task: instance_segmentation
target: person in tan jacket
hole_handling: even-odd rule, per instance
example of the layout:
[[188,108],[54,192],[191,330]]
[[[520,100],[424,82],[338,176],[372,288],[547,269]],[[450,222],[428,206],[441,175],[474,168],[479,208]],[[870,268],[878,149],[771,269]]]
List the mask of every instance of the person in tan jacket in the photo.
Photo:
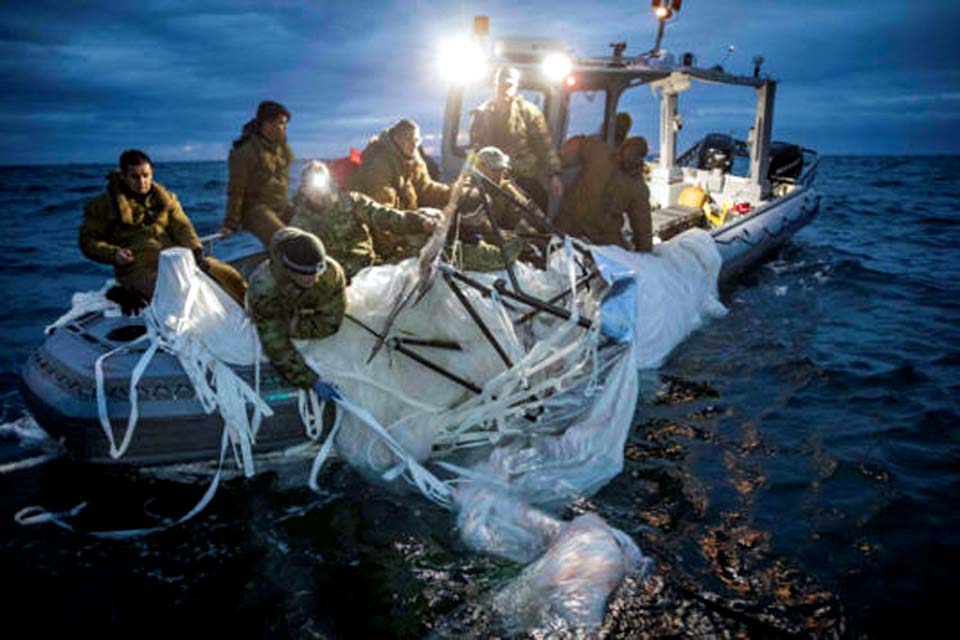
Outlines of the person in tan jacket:
[[[644,177],[644,161],[647,151],[647,142],[641,137],[629,137],[611,153],[604,141],[592,136],[576,136],[565,143],[562,159],[565,166],[581,165],[581,170],[571,187],[565,191],[556,225],[558,230],[571,236],[582,237],[596,245],[616,245],[639,252],[652,251],[652,223],[648,189]],[[631,230],[632,243],[627,242],[623,234],[623,218],[625,214]]]
[[[416,123],[408,119],[401,119],[372,139],[363,152],[361,167],[348,181],[348,191],[359,192],[388,207],[399,210],[410,211],[426,207],[440,209],[448,203],[450,196],[450,186],[433,180],[430,176],[426,165],[418,150],[421,141],[420,130]],[[406,254],[409,248],[406,242],[388,232],[377,234],[382,241],[379,251],[390,260],[393,255]]]
[[267,248],[274,233],[288,223],[292,213],[289,206],[289,174],[294,155],[286,139],[286,128],[291,116],[289,111],[280,103],[265,100],[258,107],[256,118],[246,123],[240,137],[234,141],[229,157],[229,175],[226,214],[220,233],[225,238],[240,228],[251,231]]
[[139,307],[145,305],[152,297],[157,277],[159,255],[162,250],[177,246],[192,250],[198,266],[215,280],[242,306],[246,290],[246,283],[241,275],[231,266],[204,255],[201,243],[191,222],[184,212],[175,194],[153,180],[152,161],[143,151],[127,150],[120,156],[119,169],[108,174],[108,186],[105,192],[87,203],[79,233],[79,246],[84,255],[94,261],[113,265],[118,284],[137,299]]

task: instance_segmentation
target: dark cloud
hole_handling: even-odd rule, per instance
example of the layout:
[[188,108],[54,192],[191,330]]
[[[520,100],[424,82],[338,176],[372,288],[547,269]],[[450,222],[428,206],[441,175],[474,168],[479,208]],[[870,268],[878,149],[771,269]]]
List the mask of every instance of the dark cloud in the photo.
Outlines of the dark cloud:
[[[426,133],[438,129],[444,93],[431,74],[435,40],[453,30],[465,30],[473,13],[489,13],[495,33],[545,34],[563,39],[581,55],[605,54],[609,41],[626,40],[633,55],[652,44],[653,26],[646,3],[594,2],[432,2],[417,0],[366,2],[203,2],[140,0],[136,2],[35,2],[0,8],[0,137],[0,164],[113,160],[118,149],[135,145],[149,149],[160,159],[223,158],[235,133],[264,97],[284,101],[295,114],[290,130],[299,156],[331,156],[363,143],[366,138],[404,114],[422,121]],[[693,0],[668,29],[666,44],[675,51],[696,50],[702,63],[723,62],[728,69],[746,71],[755,52],[766,56],[765,70],[781,79],[776,128],[778,137],[792,137],[828,152],[958,152],[957,135],[960,45],[952,30],[960,23],[960,2],[849,1],[761,2],[742,0],[719,3]],[[692,95],[683,102],[689,124],[685,137],[707,130],[744,129],[748,122],[729,125],[753,105],[735,96],[712,102]],[[729,43],[737,49],[724,60]]]

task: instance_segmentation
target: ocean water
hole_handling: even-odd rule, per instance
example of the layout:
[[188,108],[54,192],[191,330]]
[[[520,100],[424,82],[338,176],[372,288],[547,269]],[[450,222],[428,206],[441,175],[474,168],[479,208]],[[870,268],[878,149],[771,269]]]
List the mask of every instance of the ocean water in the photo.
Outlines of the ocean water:
[[[626,583],[614,596],[602,631],[613,638],[639,635],[781,637],[923,637],[949,621],[960,567],[960,263],[956,248],[960,243],[960,157],[826,157],[816,184],[823,197],[820,216],[777,255],[721,290],[730,313],[689,337],[647,381],[648,393],[639,400],[624,471],[595,497],[572,506],[566,515],[594,510],[625,531],[658,563],[652,580]],[[346,467],[325,470],[321,495],[306,490],[304,464],[285,463],[250,480],[228,479],[204,514],[181,527],[131,542],[100,541],[47,526],[24,528],[12,522],[14,512],[33,503],[60,510],[88,501],[76,524],[93,529],[132,526],[183,513],[200,497],[207,478],[85,468],[60,455],[28,416],[17,388],[18,368],[42,338],[42,328],[68,308],[71,292],[99,288],[109,270],[84,259],[75,244],[83,203],[102,189],[108,166],[0,168],[0,296],[8,307],[0,321],[0,555],[6,589],[1,601],[4,628],[46,632],[83,629],[124,636],[217,631],[252,637],[486,637],[500,632],[488,598],[521,568],[468,552],[457,540],[449,515],[419,498],[367,484]],[[225,163],[183,163],[156,165],[156,178],[176,192],[202,235],[217,230],[225,203]]]

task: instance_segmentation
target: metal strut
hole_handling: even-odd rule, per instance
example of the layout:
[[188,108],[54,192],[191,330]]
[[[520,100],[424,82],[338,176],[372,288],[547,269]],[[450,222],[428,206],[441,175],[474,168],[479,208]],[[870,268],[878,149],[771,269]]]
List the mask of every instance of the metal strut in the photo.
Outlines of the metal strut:
[[[599,270],[594,270],[582,277],[574,284],[576,288],[582,287],[594,278],[600,275]],[[525,313],[514,321],[515,325],[523,324],[542,311],[539,309],[534,309]],[[549,304],[555,304],[573,292],[573,289],[566,289],[546,301]]]
[[[462,386],[472,392],[478,395],[482,393],[482,389],[471,382],[441,367],[399,343],[391,341],[391,345],[395,350],[434,372]],[[385,339],[382,335],[357,318],[349,314],[345,314],[345,317],[349,319],[365,330],[379,339]]]
[[[567,310],[523,293],[510,291],[502,281],[495,283],[494,288],[489,287],[441,262],[439,266],[443,272],[445,278],[454,278],[474,288],[488,296],[496,293],[528,305],[540,311],[568,320],[572,319],[572,314]],[[577,321],[577,325],[590,330],[594,326],[591,321],[581,317]]]
[[444,270],[443,277],[445,281],[489,342],[494,348],[508,369],[513,367],[513,363],[500,344],[469,301],[463,292],[456,284],[451,277],[450,273]]

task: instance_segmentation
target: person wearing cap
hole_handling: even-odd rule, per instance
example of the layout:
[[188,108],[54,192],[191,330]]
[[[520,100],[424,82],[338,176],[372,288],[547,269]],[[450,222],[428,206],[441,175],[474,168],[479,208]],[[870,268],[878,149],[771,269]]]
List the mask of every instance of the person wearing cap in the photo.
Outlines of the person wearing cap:
[[252,231],[267,248],[275,231],[283,227],[290,220],[289,201],[289,174],[294,155],[287,141],[286,130],[291,114],[281,103],[265,101],[258,106],[256,117],[245,124],[240,137],[234,141],[228,160],[229,175],[226,214],[220,233],[225,238],[241,228]]
[[118,294],[126,309],[136,310],[146,305],[152,297],[156,283],[160,251],[172,247],[184,247],[192,250],[198,266],[215,280],[242,305],[247,285],[241,275],[231,266],[204,255],[202,245],[196,232],[175,194],[153,180],[152,160],[143,151],[132,149],[123,152],[119,159],[119,167],[107,175],[108,184],[105,192],[87,202],[79,232],[79,246],[84,255],[94,261],[113,265],[116,280],[124,292]]
[[496,88],[494,97],[473,110],[469,132],[471,146],[475,149],[491,146],[501,149],[512,159],[513,173],[518,184],[528,192],[541,209],[546,210],[548,195],[541,180],[549,179],[551,189],[558,199],[563,193],[563,185],[560,179],[561,164],[543,114],[538,108],[518,94],[520,71],[514,67],[504,66],[497,70],[495,77]]
[[[420,211],[401,211],[378,203],[362,193],[338,191],[325,164],[312,159],[301,172],[301,182],[293,201],[294,214],[290,225],[310,232],[318,236],[327,248],[328,254],[343,266],[348,280],[365,267],[415,256],[439,222],[439,218]],[[374,239],[382,234],[390,234],[404,250],[394,251],[387,260],[378,249],[382,243]]]
[[[441,208],[448,203],[450,196],[450,186],[432,179],[427,166],[419,150],[422,141],[419,126],[410,119],[401,119],[372,138],[363,152],[359,170],[351,176],[348,182],[348,189],[368,196],[379,203],[397,210],[413,210],[424,207]],[[387,230],[382,230],[380,234],[381,245],[380,250],[392,259],[400,259],[409,254],[413,247]]]
[[[604,141],[592,136],[576,136],[566,143],[562,158],[565,166],[581,165],[581,171],[564,195],[556,223],[558,230],[569,235],[584,238],[597,245],[616,245],[639,252],[652,251],[652,225],[649,189],[643,176],[648,143],[641,137],[629,137],[612,152]],[[625,214],[629,223],[632,241],[628,243],[623,234],[623,218]]]
[[[469,242],[471,238],[478,238],[493,247],[498,247],[503,241],[503,248],[510,263],[522,255],[525,260],[535,259],[536,252],[523,253],[533,237],[551,233],[552,229],[543,213],[524,191],[509,178],[510,158],[496,147],[485,147],[475,154],[464,192],[458,205],[460,213],[459,230],[464,242]],[[491,220],[492,216],[500,232],[499,238]],[[504,268],[500,259],[498,269]]]
[[318,376],[308,365],[293,343],[293,339],[322,339],[337,333],[344,316],[346,307],[346,280],[342,267],[326,254],[323,244],[314,234],[292,227],[277,230],[270,242],[270,257],[256,269],[250,279],[250,285],[247,295],[247,310],[255,323],[264,352],[282,377],[293,386],[305,389],[315,387],[319,380]]

